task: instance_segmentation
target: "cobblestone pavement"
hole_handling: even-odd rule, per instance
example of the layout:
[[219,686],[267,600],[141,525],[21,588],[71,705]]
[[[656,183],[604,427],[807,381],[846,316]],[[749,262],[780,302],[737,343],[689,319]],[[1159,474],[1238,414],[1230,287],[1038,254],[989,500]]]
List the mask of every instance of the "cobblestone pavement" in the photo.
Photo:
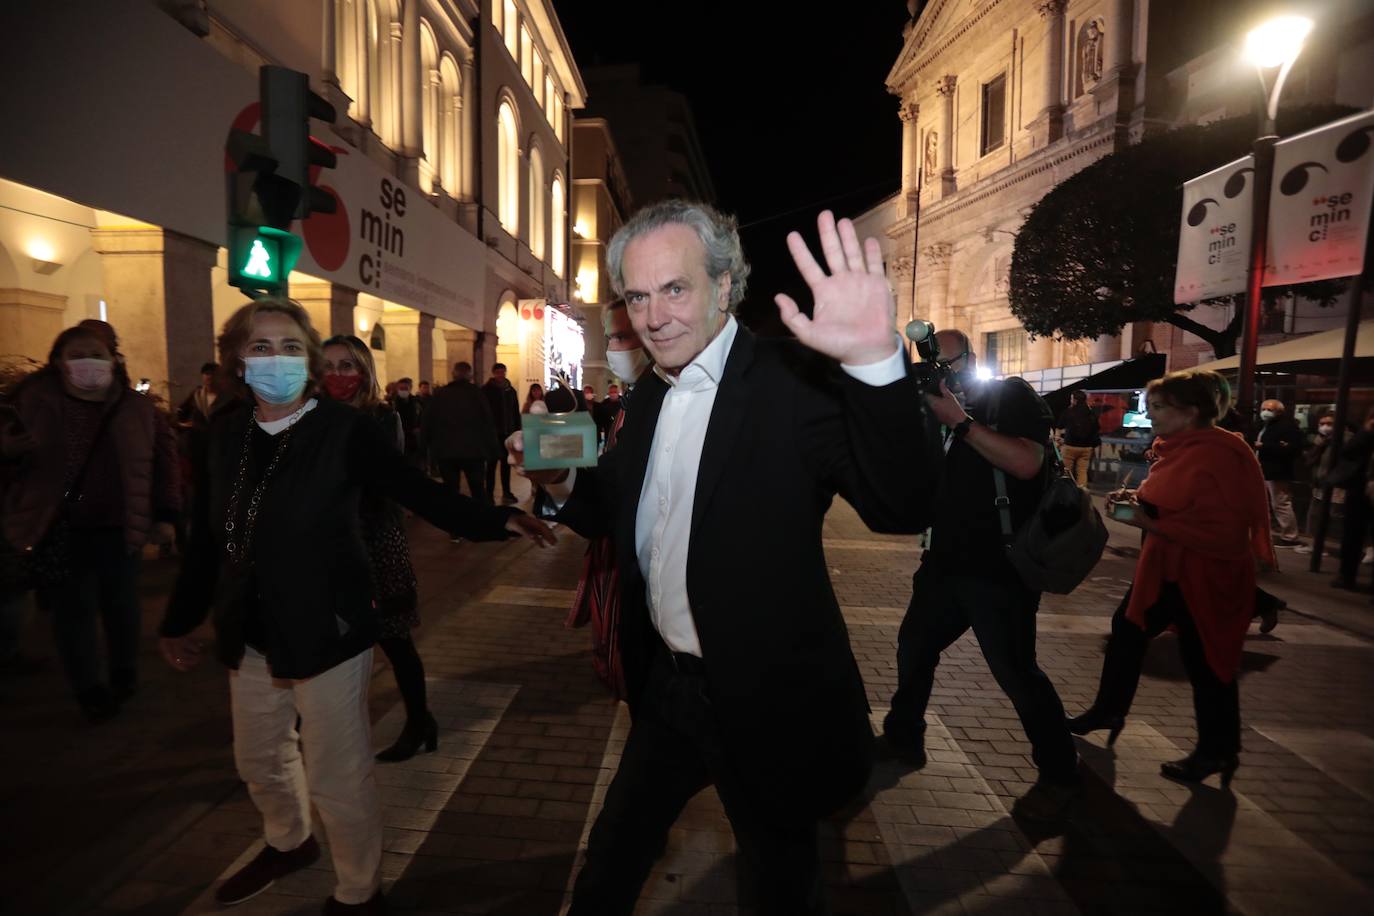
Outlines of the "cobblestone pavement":
[[[1158,776],[1158,763],[1190,751],[1194,734],[1191,694],[1170,635],[1154,642],[1131,721],[1112,752],[1098,738],[1079,743],[1090,777],[1064,824],[1050,831],[1008,813],[1035,776],[1018,722],[968,635],[949,649],[940,668],[930,711],[930,763],[918,773],[881,763],[864,799],[823,826],[823,857],[835,914],[998,913],[1336,913],[1374,910],[1374,643],[1352,625],[1323,623],[1325,595],[1295,573],[1275,581],[1293,606],[1272,636],[1250,636],[1241,684],[1245,751],[1232,789],[1179,786]],[[563,628],[584,545],[569,532],[555,549],[463,543],[416,524],[412,531],[425,625],[417,632],[440,728],[440,751],[378,768],[386,808],[384,875],[394,913],[558,914],[629,725],[624,709],[610,702],[592,676],[587,633]],[[258,850],[261,823],[232,769],[225,674],[211,663],[183,677],[154,658],[152,632],[173,573],[170,563],[151,563],[144,581],[148,631],[142,690],[117,720],[92,728],[79,719],[56,670],[0,681],[0,724],[6,737],[0,793],[4,812],[1,910],[10,914],[210,913],[213,884]],[[917,555],[914,539],[870,535],[846,506],[838,503],[827,523],[827,558],[878,722],[895,686],[894,647]],[[690,803],[645,889],[638,912],[714,916],[751,913],[738,881],[728,823],[709,789]],[[1133,572],[1129,532],[1115,530],[1112,548],[1091,580],[1070,597],[1046,597],[1039,616],[1039,659],[1072,713],[1085,707],[1095,690],[1109,618]],[[249,914],[315,913],[333,885],[328,856],[234,911]],[[373,687],[374,741],[385,747],[402,725],[398,693],[380,655]],[[1347,621],[1369,608],[1362,597],[1341,607]],[[32,643],[53,655],[40,621]]]

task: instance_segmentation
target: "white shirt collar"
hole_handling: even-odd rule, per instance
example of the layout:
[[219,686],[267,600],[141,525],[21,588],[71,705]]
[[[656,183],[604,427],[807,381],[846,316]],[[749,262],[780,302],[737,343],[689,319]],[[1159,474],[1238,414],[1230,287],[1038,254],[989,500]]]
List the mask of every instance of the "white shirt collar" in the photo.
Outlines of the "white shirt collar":
[[277,435],[294,424],[307,413],[315,408],[318,402],[316,398],[310,398],[296,411],[285,417],[272,421],[257,420],[258,426],[265,432],[273,436]]
[[693,376],[704,375],[713,385],[718,385],[723,377],[724,369],[738,329],[737,321],[732,314],[727,314],[725,323],[714,339],[675,377],[670,375],[655,364],[652,370],[671,387],[676,387],[693,368],[699,371],[691,373]]

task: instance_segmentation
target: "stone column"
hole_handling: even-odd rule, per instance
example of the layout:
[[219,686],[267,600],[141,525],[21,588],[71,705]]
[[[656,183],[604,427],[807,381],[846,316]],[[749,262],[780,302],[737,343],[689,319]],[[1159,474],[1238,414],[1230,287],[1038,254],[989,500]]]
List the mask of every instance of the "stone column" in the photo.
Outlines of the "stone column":
[[929,279],[927,303],[920,303],[926,311],[925,315],[917,315],[933,322],[938,330],[952,328],[952,307],[948,300],[952,247],[950,243],[941,242],[929,245],[921,251],[925,263],[924,268]]
[[474,332],[471,363],[473,368],[473,381],[480,386],[490,375],[490,368],[495,361],[494,353],[495,347],[492,338],[494,334],[479,330]]
[[211,270],[216,264],[218,246],[153,226],[92,229],[93,248],[101,255],[107,314],[117,333],[132,381],[148,378],[154,391],[175,405],[199,384],[199,366],[214,357],[214,327]]
[[[910,254],[895,255],[887,264],[888,274],[895,292],[896,304],[895,327],[897,333],[902,334],[908,321],[917,316],[913,300],[915,292],[913,288],[913,259]],[[909,250],[912,243],[911,233],[903,233],[894,240],[894,249],[898,251]]]
[[322,58],[323,94],[327,101],[335,107],[337,129],[348,129],[347,117],[352,100],[342,89],[343,76],[340,72],[339,49],[345,47],[352,31],[338,18],[335,0],[325,0],[322,40]]
[[417,384],[420,379],[427,378],[433,366],[433,332],[435,325],[435,317],[412,309],[401,312],[391,311],[385,312],[385,324],[387,331],[387,350],[388,372],[393,381],[408,376]]
[[67,318],[67,297],[27,289],[8,288],[0,290],[0,342],[0,357],[24,356],[45,363],[53,341],[64,328],[85,317],[78,314]]
[[[380,133],[381,123],[374,124],[374,118],[370,106],[370,95],[374,89],[370,86],[371,75],[369,63],[367,41],[367,14],[364,2],[354,2],[354,17],[346,32],[346,36],[352,47],[352,85],[357,94],[355,120],[362,126],[371,128]],[[378,54],[385,46],[388,38],[385,24],[379,26]],[[380,62],[377,70],[380,74]]]
[[[448,368],[450,375],[453,364],[463,361],[474,363],[476,339],[477,335],[474,330],[461,329],[444,329],[443,333],[447,344]],[[446,384],[450,379],[446,376],[442,381]]]
[[1106,27],[1108,33],[1103,65],[1104,78],[1129,68],[1132,63],[1134,12],[1134,0],[1111,0],[1109,16]]
[[337,63],[338,26],[335,0],[323,0],[322,51],[321,67],[323,81],[336,86],[340,83],[336,67]]
[[1046,22],[1043,53],[1044,78],[1043,82],[1044,104],[1033,128],[1040,146],[1053,142],[1062,136],[1064,109],[1062,98],[1063,73],[1064,15],[1068,0],[1038,0],[1037,7],[1040,15]]
[[462,83],[459,94],[461,107],[460,120],[462,138],[459,145],[460,193],[456,196],[465,201],[476,200],[477,194],[474,185],[474,167],[481,150],[477,147],[478,137],[476,122],[479,107],[475,94],[475,72],[472,57],[468,56],[461,64],[461,75]]
[[403,154],[404,145],[403,111],[408,99],[404,90],[403,62],[404,58],[403,43],[403,21],[391,21],[388,27],[390,37],[388,41],[387,50],[380,63],[389,71],[389,80],[384,78],[379,89],[385,110],[374,112],[374,130],[377,130],[377,122],[381,121],[384,126],[384,142]]
[[323,340],[336,335],[359,334],[355,324],[355,308],[357,304],[358,291],[325,281],[304,281],[290,284],[290,295],[306,309],[316,330]]
[[910,215],[914,209],[914,199],[920,180],[919,176],[921,152],[919,148],[919,105],[911,101],[904,101],[899,107],[899,117],[902,123],[902,189],[897,216],[902,218]]
[[405,0],[402,11],[400,104],[401,144],[404,155],[417,159],[423,154],[423,97],[424,76],[422,72],[419,0]]
[[955,94],[957,86],[957,78],[953,75],[946,75],[937,82],[936,91],[943,99],[943,114],[940,161],[941,197],[954,192],[955,163],[954,158],[955,152],[954,135],[957,128],[955,105]]

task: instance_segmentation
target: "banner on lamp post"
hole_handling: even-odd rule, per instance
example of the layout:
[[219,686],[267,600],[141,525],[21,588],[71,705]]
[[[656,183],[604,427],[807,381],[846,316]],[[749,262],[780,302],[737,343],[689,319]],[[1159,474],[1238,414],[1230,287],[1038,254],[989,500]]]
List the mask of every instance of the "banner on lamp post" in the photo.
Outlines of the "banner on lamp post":
[[1252,226],[1254,156],[1247,156],[1185,183],[1174,296],[1178,304],[1245,292]]
[[1275,146],[1275,162],[1264,286],[1284,285],[1357,275],[1362,272],[1374,190],[1374,112],[1364,112],[1282,141]]

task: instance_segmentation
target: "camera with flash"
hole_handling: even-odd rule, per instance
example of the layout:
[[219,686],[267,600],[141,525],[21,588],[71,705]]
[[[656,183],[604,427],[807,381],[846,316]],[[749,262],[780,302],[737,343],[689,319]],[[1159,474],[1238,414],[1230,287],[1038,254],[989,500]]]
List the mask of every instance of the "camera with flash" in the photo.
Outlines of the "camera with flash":
[[921,361],[912,367],[923,391],[935,395],[940,395],[940,385],[954,374],[949,361],[941,358],[935,327],[932,322],[922,319],[914,319],[905,326],[905,334],[916,346]]

